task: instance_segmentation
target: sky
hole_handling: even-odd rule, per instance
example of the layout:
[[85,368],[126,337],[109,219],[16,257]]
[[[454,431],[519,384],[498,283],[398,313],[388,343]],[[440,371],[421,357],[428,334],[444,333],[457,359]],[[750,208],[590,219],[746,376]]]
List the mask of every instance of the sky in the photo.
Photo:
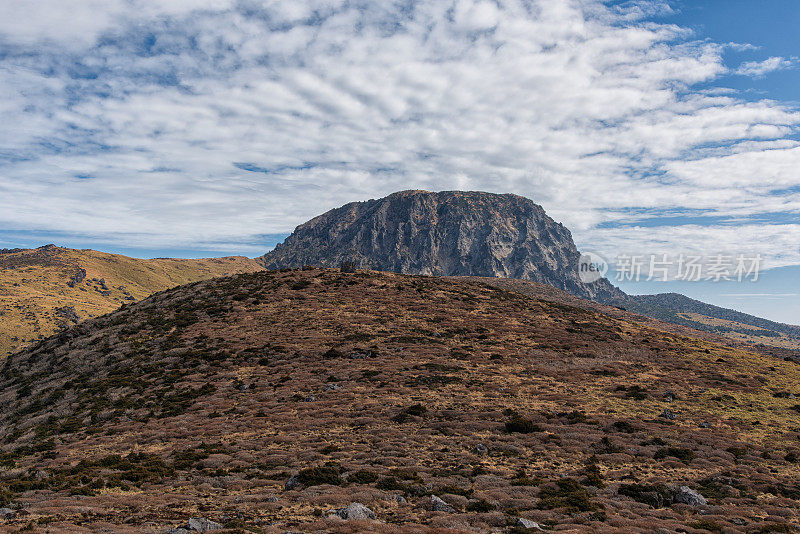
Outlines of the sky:
[[[508,0],[357,1],[353,0],[37,0],[3,0],[0,9],[0,247],[27,247],[50,243],[150,256],[259,255],[281,241],[296,225],[333,207],[406,189],[507,191],[531,198],[571,230],[578,246],[614,261],[622,254],[761,254],[765,269],[780,269],[780,295],[759,306],[778,319],[796,323],[800,262],[800,45],[800,3],[795,0]],[[755,297],[726,297],[719,285],[699,283],[691,287],[711,300],[733,298],[743,310],[756,306]]]

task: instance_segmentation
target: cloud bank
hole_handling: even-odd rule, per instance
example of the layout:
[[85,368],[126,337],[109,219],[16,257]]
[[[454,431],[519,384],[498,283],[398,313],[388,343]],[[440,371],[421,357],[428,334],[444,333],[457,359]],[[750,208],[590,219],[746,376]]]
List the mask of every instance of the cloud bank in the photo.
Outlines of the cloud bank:
[[[800,264],[796,237],[800,231],[800,143],[795,142],[800,115],[792,106],[772,101],[748,101],[713,83],[732,72],[756,76],[784,67],[779,58],[733,68],[722,61],[727,45],[704,41],[681,27],[651,22],[653,16],[671,12],[668,1],[639,1],[614,4],[597,0],[295,1],[38,1],[9,0],[0,6],[0,131],[0,225],[8,230],[53,231],[132,246],[216,250],[259,241],[259,236],[285,232],[318,213],[350,201],[377,197],[402,189],[471,189],[522,194],[543,205],[550,215],[572,228],[581,247],[613,256],[624,249],[648,253],[659,247],[762,252],[773,265]],[[667,216],[704,217],[655,227],[644,223]],[[242,252],[260,253],[253,245],[240,245]]]

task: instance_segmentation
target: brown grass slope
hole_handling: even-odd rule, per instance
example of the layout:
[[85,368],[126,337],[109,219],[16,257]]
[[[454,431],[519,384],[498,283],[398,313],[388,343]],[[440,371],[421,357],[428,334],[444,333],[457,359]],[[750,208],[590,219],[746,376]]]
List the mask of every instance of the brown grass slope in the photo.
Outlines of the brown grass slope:
[[75,250],[51,246],[0,254],[0,358],[9,353],[83,319],[99,316],[118,308],[121,304],[140,300],[158,291],[203,279],[262,270],[254,260],[243,257],[233,257],[206,259],[140,259],[88,250]]
[[[543,528],[568,532],[789,532],[800,517],[798,388],[800,365],[662,331],[574,307],[509,292],[476,280],[310,269],[248,274],[200,282],[161,293],[100,318],[89,320],[6,359],[0,377],[0,505],[10,505],[18,515],[0,523],[0,531],[33,530],[60,532],[160,532],[198,515],[224,524],[232,532],[512,532],[519,516],[539,522]],[[376,521],[348,521],[328,517],[327,511],[360,501],[375,511]],[[704,507],[671,502],[670,484],[688,485],[709,499]],[[431,495],[439,496],[455,508],[451,513],[430,510]],[[288,478],[299,473],[301,486],[284,489]]]

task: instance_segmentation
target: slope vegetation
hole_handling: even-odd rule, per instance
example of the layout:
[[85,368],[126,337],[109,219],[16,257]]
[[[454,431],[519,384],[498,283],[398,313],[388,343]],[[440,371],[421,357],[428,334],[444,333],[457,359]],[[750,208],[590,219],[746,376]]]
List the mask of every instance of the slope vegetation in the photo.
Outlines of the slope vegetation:
[[[160,532],[199,516],[237,532],[524,532],[522,518],[544,528],[573,532],[786,532],[800,519],[800,407],[797,400],[800,365],[661,331],[572,306],[521,295],[469,279],[451,279],[370,272],[344,273],[327,268],[254,273],[200,282],[162,292],[100,318],[89,320],[6,359],[0,378],[0,500],[17,514],[5,520],[6,529],[40,525],[58,532]],[[358,501],[369,507],[375,518],[343,520],[330,512]]]
[[244,257],[234,257],[207,259],[140,259],[88,250],[75,250],[50,245],[34,249],[17,249],[0,253],[0,357],[79,321],[107,313],[126,303],[137,301],[158,291],[186,283],[219,276],[256,271],[262,269],[255,261]]

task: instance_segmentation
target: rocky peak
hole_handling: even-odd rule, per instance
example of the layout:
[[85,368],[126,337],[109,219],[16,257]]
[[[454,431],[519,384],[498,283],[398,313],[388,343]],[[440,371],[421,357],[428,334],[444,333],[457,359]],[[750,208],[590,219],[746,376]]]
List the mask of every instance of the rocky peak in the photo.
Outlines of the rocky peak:
[[608,302],[624,295],[605,279],[589,284],[583,283],[578,276],[579,253],[567,228],[548,217],[541,206],[519,195],[456,191],[436,192],[410,190],[395,193],[384,198],[352,203],[329,211],[299,226],[285,241],[258,260],[268,269],[309,265],[335,267],[346,261],[354,262],[358,267],[384,271],[428,275],[500,277],[537,281],[557,287],[579,296]]

